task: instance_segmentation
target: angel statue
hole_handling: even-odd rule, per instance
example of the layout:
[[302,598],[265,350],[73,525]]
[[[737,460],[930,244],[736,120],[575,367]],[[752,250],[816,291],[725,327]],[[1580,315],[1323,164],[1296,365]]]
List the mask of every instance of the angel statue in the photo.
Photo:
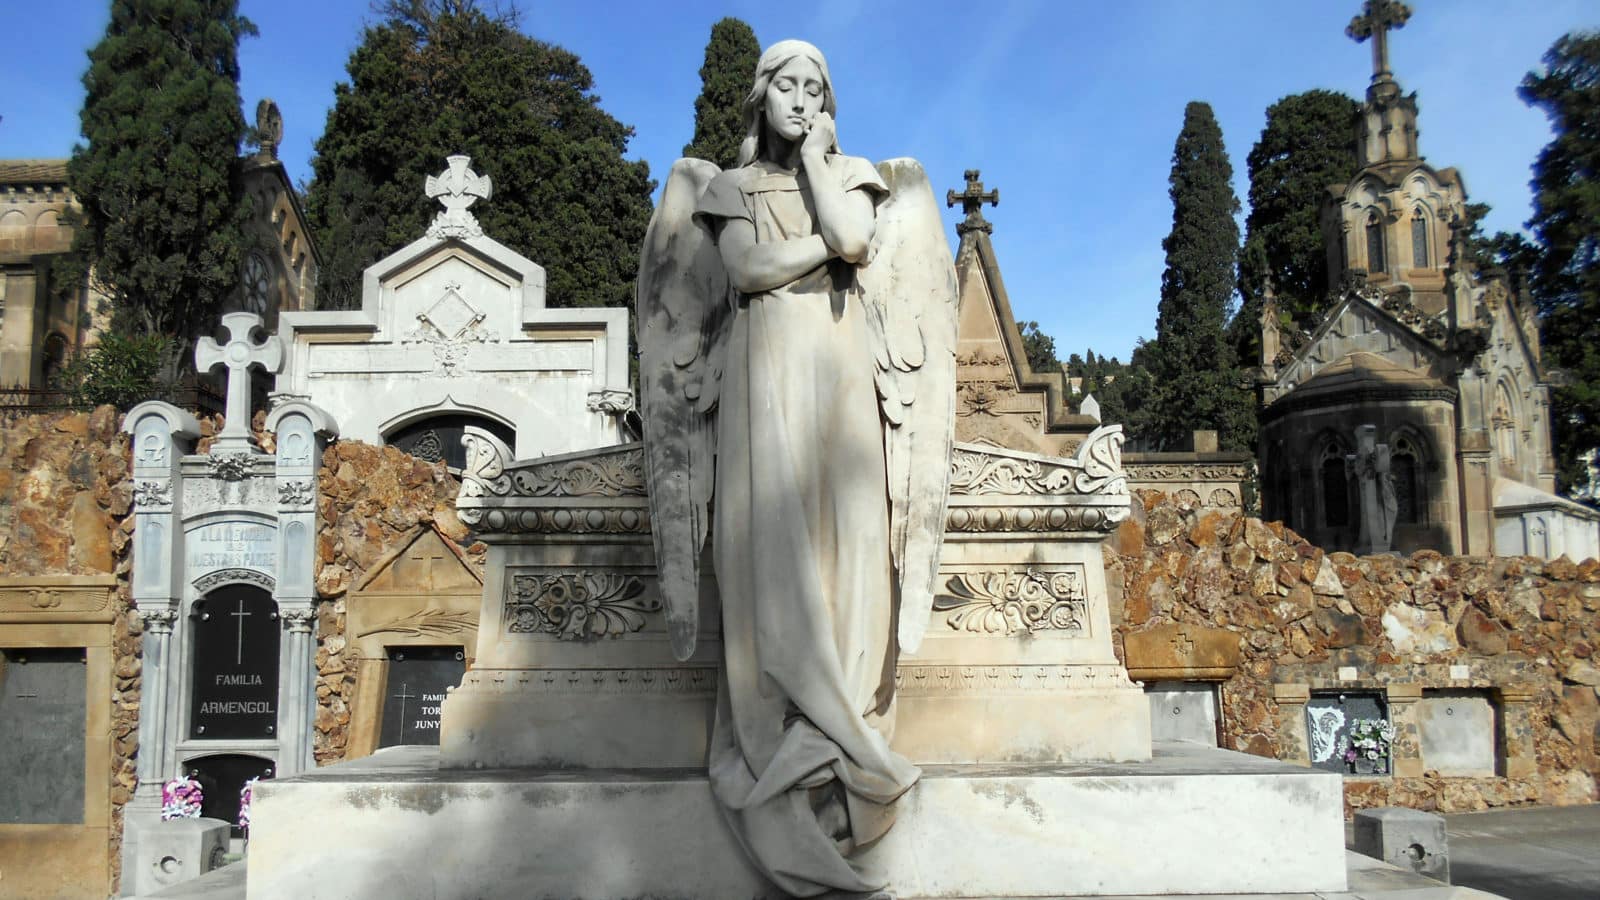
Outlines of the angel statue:
[[936,201],[920,165],[904,158],[874,165],[838,151],[835,96],[824,56],[811,44],[789,39],[763,52],[743,111],[746,130],[737,167],[726,172],[695,158],[675,162],[646,235],[638,281],[641,399],[657,568],[675,654],[687,660],[696,643],[701,557],[709,532],[721,611],[723,657],[708,765],[714,794],[747,854],[776,885],[796,896],[882,892],[886,880],[853,854],[887,833],[897,801],[918,779],[920,770],[891,749],[896,655],[916,650],[928,621],[946,512],[954,410],[955,276]]

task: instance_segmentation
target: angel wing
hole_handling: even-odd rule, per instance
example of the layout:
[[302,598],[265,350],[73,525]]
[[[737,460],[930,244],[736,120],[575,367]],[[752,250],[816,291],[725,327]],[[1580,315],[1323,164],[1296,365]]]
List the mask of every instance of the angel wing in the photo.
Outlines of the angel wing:
[[728,280],[713,240],[691,220],[699,198],[720,169],[710,162],[685,158],[674,163],[644,238],[636,289],[641,414],[655,556],[673,652],[681,662],[694,653],[699,617],[700,563],[708,532],[710,502],[714,478],[715,429],[712,419],[720,378],[720,355],[730,311]]
[[900,591],[898,638],[901,651],[913,654],[920,647],[931,611],[948,504],[955,411],[955,348],[959,297],[953,264],[938,205],[924,170],[914,159],[882,161],[877,167],[891,193],[880,207],[868,264],[859,273],[877,364],[877,387],[885,421],[885,446],[890,498],[891,549]]

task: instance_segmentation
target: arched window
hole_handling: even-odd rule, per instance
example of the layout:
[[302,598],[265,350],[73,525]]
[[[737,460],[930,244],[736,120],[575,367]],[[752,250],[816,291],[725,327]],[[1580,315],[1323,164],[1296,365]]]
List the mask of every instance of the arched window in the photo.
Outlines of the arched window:
[[1391,438],[1390,474],[1393,479],[1397,509],[1396,521],[1405,524],[1416,524],[1427,521],[1424,473],[1424,457],[1419,447],[1420,441],[1406,433],[1400,433]]
[[1328,440],[1319,456],[1318,469],[1323,515],[1323,524],[1328,527],[1347,527],[1350,521],[1349,483],[1345,448],[1338,441]]
[[1495,437],[1495,444],[1502,466],[1514,466],[1517,458],[1516,424],[1515,407],[1511,391],[1505,381],[1497,383],[1495,394],[1495,402],[1491,418],[1491,423]]
[[58,332],[51,332],[44,340],[42,349],[41,372],[43,381],[41,386],[45,388],[53,388],[60,372],[64,366],[69,347],[67,338]]
[[501,423],[484,417],[467,414],[442,414],[413,422],[388,434],[385,439],[389,445],[426,462],[444,462],[447,468],[459,472],[465,465],[465,449],[460,442],[467,426],[474,426],[490,433],[511,447],[515,446],[515,432]]
[[1419,205],[1413,212],[1412,221],[1412,238],[1413,266],[1419,268],[1425,268],[1430,267],[1428,245],[1428,220],[1426,211]]
[[1367,257],[1367,271],[1371,274],[1376,274],[1387,270],[1382,220],[1377,212],[1370,212],[1367,219],[1365,230]]

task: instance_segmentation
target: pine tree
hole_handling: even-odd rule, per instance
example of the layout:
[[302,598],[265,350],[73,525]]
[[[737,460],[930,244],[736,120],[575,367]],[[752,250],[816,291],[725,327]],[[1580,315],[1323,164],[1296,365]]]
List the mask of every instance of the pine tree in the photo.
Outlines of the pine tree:
[[1146,408],[1136,412],[1138,434],[1156,449],[1174,450],[1186,448],[1192,429],[1216,428],[1225,449],[1247,449],[1254,437],[1254,417],[1250,395],[1243,389],[1232,349],[1224,338],[1224,322],[1236,282],[1239,234],[1235,218],[1240,206],[1231,186],[1232,171],[1214,115],[1208,103],[1190,102],[1175,147],[1169,185],[1174,208],[1172,230],[1162,244],[1167,255],[1158,310],[1156,342],[1146,347],[1153,391]]
[[1042,331],[1037,321],[1024,321],[1018,323],[1019,331],[1022,340],[1025,356],[1033,373],[1057,372],[1061,371],[1061,364],[1056,355],[1054,338]]
[[756,36],[750,26],[740,19],[728,17],[713,24],[700,73],[703,88],[695,103],[695,127],[693,140],[683,148],[683,156],[709,160],[725,170],[735,165],[740,144],[744,136],[741,107],[750,87],[761,51]]
[[1539,306],[1545,365],[1563,370],[1565,383],[1553,392],[1551,421],[1560,485],[1568,491],[1588,486],[1599,473],[1580,462],[1580,455],[1600,448],[1600,31],[1564,35],[1545,54],[1543,70],[1528,73],[1518,91],[1523,100],[1548,115],[1555,138],[1542,150],[1534,166],[1534,214],[1527,224],[1537,238],[1532,287]]
[[489,236],[543,265],[547,274],[547,300],[552,307],[621,306],[630,303],[638,251],[651,210],[648,164],[623,158],[633,131],[599,108],[591,74],[574,53],[520,34],[514,14],[489,15],[473,0],[389,0],[382,23],[369,27],[346,65],[350,80],[335,87],[335,99],[313,161],[313,180],[307,194],[307,213],[323,253],[319,305],[333,309],[359,306],[361,270],[420,235],[438,208],[421,193],[425,177],[443,170],[447,155],[471,155],[473,169],[494,179],[494,198],[472,209]]
[[247,130],[239,102],[238,40],[257,32],[238,12],[237,0],[114,0],[105,36],[89,53],[90,66],[83,80],[88,93],[79,118],[85,143],[75,146],[68,164],[68,180],[83,209],[70,220],[76,229],[75,254],[90,270],[96,288],[109,297],[114,309],[113,327],[124,334],[175,338],[150,344],[168,348],[162,369],[167,382],[190,364],[188,350],[198,330],[213,328],[222,302],[236,286],[247,243],[245,227],[251,209],[240,185],[240,149]]

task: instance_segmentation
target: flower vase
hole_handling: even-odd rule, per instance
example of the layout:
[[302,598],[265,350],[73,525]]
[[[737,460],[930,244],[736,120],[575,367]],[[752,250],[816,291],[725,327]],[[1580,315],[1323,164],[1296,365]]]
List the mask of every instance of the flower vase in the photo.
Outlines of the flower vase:
[[1375,775],[1376,761],[1365,758],[1358,758],[1352,762],[1354,775]]

